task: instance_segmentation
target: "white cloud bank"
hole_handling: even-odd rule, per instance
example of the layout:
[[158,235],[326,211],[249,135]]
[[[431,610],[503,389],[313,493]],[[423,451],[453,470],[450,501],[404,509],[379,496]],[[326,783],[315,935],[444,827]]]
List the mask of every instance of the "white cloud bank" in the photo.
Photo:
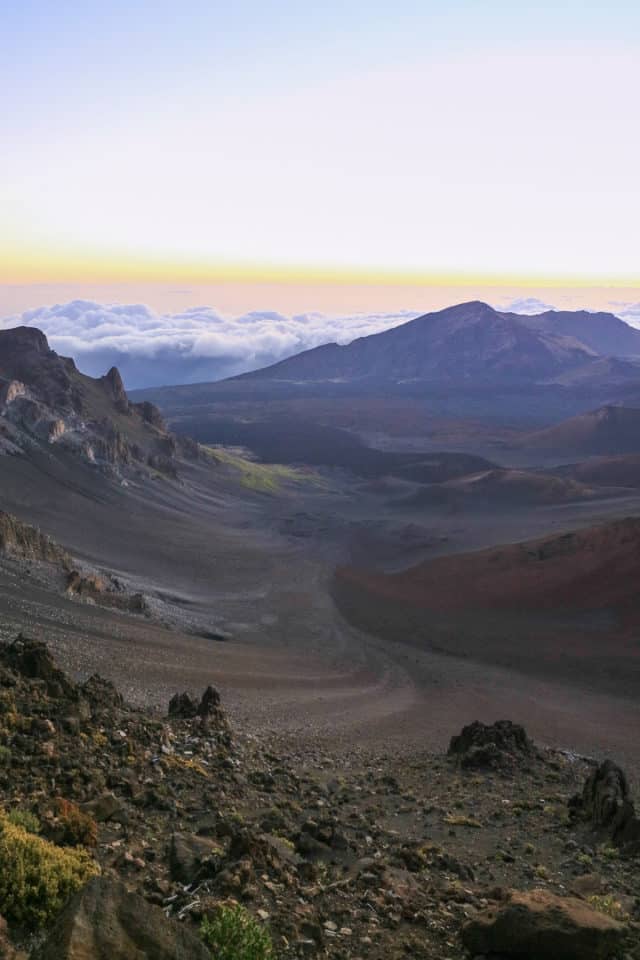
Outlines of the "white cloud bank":
[[82,371],[94,376],[102,375],[112,364],[118,366],[128,388],[213,380],[260,368],[306,349],[330,342],[347,343],[359,337],[389,329],[415,317],[417,313],[407,311],[330,318],[316,312],[289,317],[274,312],[252,312],[236,318],[224,317],[208,307],[195,307],[176,314],[159,314],[142,304],[102,304],[85,300],[75,300],[68,303],[37,308],[0,321],[0,328],[26,325],[39,328],[46,334],[53,349],[65,356],[73,357]]
[[555,306],[548,304],[541,300],[535,297],[518,297],[496,307],[497,310],[525,315],[533,315],[557,309]]
[[[288,317],[276,312],[256,311],[237,317],[226,317],[207,307],[194,307],[175,314],[159,314],[143,304],[102,304],[85,299],[32,309],[0,321],[0,329],[23,324],[41,329],[47,336],[52,347],[60,354],[73,357],[81,370],[93,376],[100,376],[112,365],[118,366],[128,388],[215,380],[260,368],[304,350],[329,342],[347,343],[359,337],[380,332],[408,321],[418,314],[409,311],[336,317],[310,313]],[[497,305],[495,309],[530,315],[555,308],[532,296]],[[640,327],[640,303],[611,302],[611,311],[635,327]]]

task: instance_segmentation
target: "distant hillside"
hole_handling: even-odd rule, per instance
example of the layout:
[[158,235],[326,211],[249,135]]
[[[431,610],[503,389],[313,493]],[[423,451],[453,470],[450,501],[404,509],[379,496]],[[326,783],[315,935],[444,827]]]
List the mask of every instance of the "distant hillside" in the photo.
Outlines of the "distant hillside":
[[631,692],[640,678],[640,652],[636,638],[640,619],[640,597],[636,588],[640,572],[640,518],[627,518],[572,532],[518,543],[509,543],[473,552],[441,556],[398,573],[384,574],[351,566],[338,569],[333,586],[334,599],[342,613],[356,626],[391,640],[421,645],[478,662],[487,662],[525,673],[567,678],[570,683],[603,684],[618,693]]
[[528,434],[519,441],[518,446],[531,450],[553,453],[564,458],[569,456],[612,455],[640,452],[640,409],[618,406],[608,405],[596,410],[571,418],[549,428]]
[[539,315],[529,316],[518,315],[518,320],[534,330],[543,331],[550,334],[575,338],[601,356],[640,358],[640,331],[631,326],[613,314],[605,312],[571,311],[548,311]]
[[515,544],[507,544],[471,553],[440,557],[397,574],[376,574],[345,568],[338,574],[344,582],[358,584],[377,598],[434,612],[454,612],[492,610],[591,609],[611,607],[640,607],[640,599],[636,587],[640,569],[640,518],[628,518],[578,531]]
[[457,478],[440,484],[433,484],[398,501],[398,505],[406,507],[430,507],[456,509],[494,508],[500,510],[566,503],[591,499],[596,495],[595,491],[585,484],[569,477],[560,477],[531,471],[508,469],[493,469]]
[[493,380],[502,382],[535,381],[554,377],[567,370],[584,364],[597,357],[597,352],[574,337],[533,328],[528,318],[498,312],[485,303],[473,301],[422,316],[391,330],[359,339],[346,346],[329,344],[309,350],[267,368],[235,379],[242,380],[265,378],[291,380],[323,380],[372,378],[398,380],[434,380],[456,382]]
[[616,486],[632,488],[640,487],[640,453],[606,457],[595,457],[581,463],[571,465],[565,468],[566,472],[580,482],[605,486]]

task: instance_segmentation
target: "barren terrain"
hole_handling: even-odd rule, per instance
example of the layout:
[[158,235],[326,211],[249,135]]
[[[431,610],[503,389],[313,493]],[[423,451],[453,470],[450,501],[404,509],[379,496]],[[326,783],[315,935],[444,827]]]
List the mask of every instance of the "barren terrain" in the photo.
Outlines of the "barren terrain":
[[[640,722],[635,675],[622,662],[574,675],[560,665],[571,653],[571,646],[559,656],[540,656],[531,670],[531,637],[510,646],[509,656],[492,656],[469,640],[447,647],[437,637],[402,629],[380,631],[348,622],[332,602],[331,587],[335,567],[347,563],[376,572],[400,570],[430,558],[587,525],[600,517],[623,517],[639,508],[634,490],[623,496],[505,511],[473,510],[460,513],[398,505],[394,481],[364,481],[343,470],[309,470],[268,483],[233,471],[227,462],[191,465],[179,481],[160,477],[120,488],[91,469],[43,455],[40,459],[3,458],[4,508],[41,527],[84,564],[116,577],[146,597],[151,616],[125,614],[64,595],[42,565],[4,561],[0,575],[0,605],[3,633],[8,640],[22,629],[46,639],[76,676],[87,676],[95,670],[114,680],[133,703],[163,704],[176,689],[199,690],[205,679],[220,688],[232,715],[244,728],[347,749],[355,740],[374,749],[443,749],[453,730],[477,718],[489,722],[503,716],[524,723],[538,741],[588,754],[610,755],[635,766],[638,757],[628,735]],[[576,650],[587,634],[606,644],[607,616],[573,639]],[[554,623],[531,623],[531,635],[554,648]],[[476,632],[481,646],[487,630]]]

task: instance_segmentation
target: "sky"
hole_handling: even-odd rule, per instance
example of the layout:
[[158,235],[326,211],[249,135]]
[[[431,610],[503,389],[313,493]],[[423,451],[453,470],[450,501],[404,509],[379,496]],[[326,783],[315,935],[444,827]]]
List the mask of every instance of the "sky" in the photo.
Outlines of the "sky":
[[[107,305],[141,305],[161,317],[179,315],[200,305],[231,322],[250,313],[327,316],[327,337],[361,328],[352,317],[415,314],[457,300],[526,298],[595,308],[640,302],[640,259],[638,255],[640,128],[637,122],[637,92],[640,88],[640,5],[635,2],[452,0],[441,2],[329,0],[319,6],[279,0],[113,2],[27,0],[4,9],[0,43],[0,317],[82,301]],[[68,324],[75,308],[47,315]],[[135,335],[141,314],[129,310]]]

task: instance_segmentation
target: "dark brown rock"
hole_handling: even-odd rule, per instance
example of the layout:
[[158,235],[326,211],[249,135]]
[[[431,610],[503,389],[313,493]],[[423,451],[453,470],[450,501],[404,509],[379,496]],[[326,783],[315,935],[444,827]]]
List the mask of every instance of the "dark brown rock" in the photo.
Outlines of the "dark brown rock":
[[191,719],[198,715],[198,704],[190,697],[188,693],[184,692],[180,694],[177,693],[171,698],[168,709],[168,717],[178,719]]
[[41,680],[46,684],[47,692],[51,697],[73,696],[77,692],[63,672],[56,665],[47,647],[43,642],[31,639],[21,634],[13,643],[4,648],[2,658],[6,665],[27,678]]
[[572,805],[579,808],[581,815],[590,821],[594,827],[615,827],[627,805],[631,803],[630,793],[627,779],[625,774],[621,768],[610,760],[605,760],[588,778],[585,783],[579,804],[574,800]]
[[594,830],[605,836],[626,854],[634,855],[640,851],[640,820],[636,815],[635,808],[631,796],[627,778],[623,770],[611,760],[604,760],[587,778],[581,795],[574,796],[569,800],[570,815],[574,818],[588,821]]
[[210,716],[216,714],[220,707],[220,695],[212,686],[208,686],[203,694],[199,705],[197,709],[197,714],[200,716]]
[[605,960],[618,954],[623,946],[627,931],[623,924],[593,909],[583,901],[572,897],[559,897],[546,890],[535,890],[525,892],[511,891],[503,902],[495,905],[466,924],[462,931],[463,944],[473,954],[499,954],[503,956],[530,960]]

